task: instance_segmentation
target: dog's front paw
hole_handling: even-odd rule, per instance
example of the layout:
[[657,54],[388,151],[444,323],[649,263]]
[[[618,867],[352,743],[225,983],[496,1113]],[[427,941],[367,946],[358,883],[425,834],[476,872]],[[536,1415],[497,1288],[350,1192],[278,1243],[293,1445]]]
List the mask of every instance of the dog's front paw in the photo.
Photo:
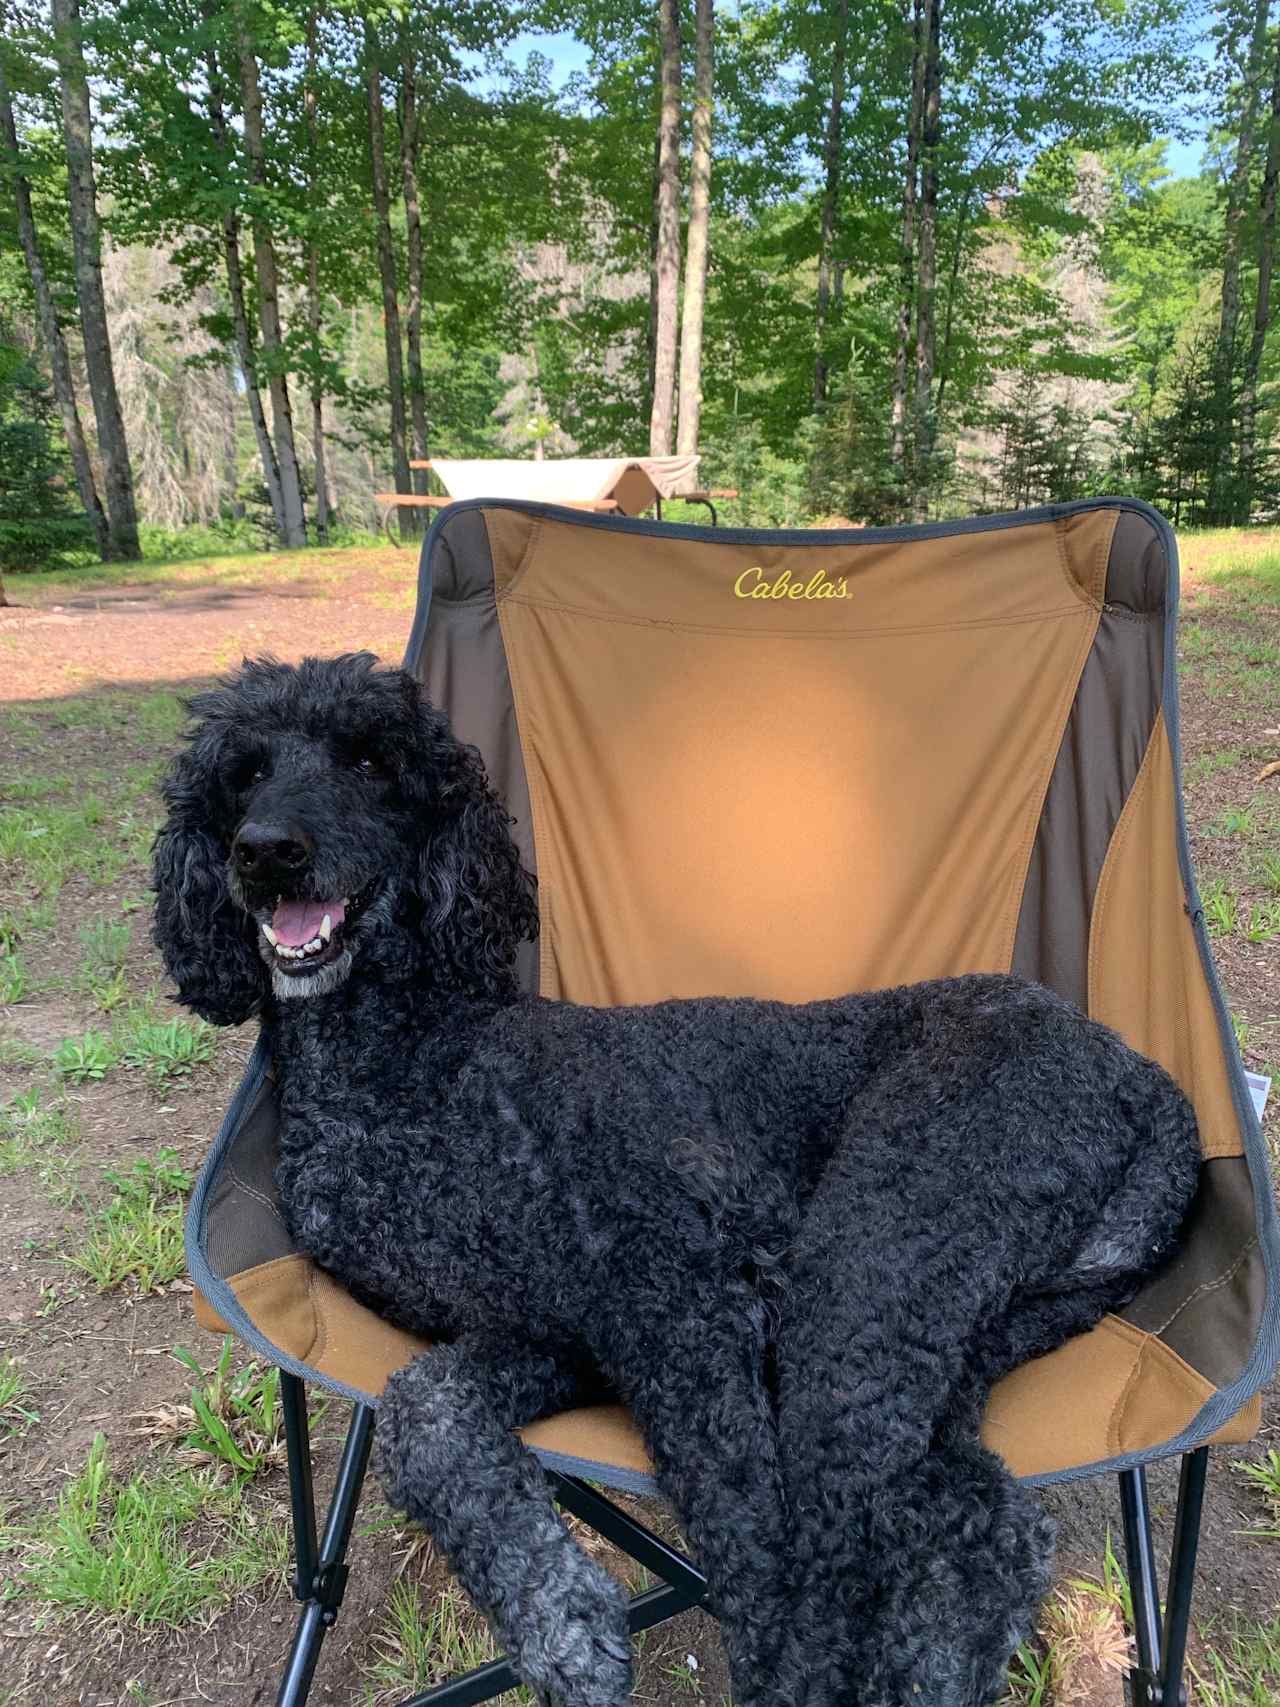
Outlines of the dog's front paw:
[[544,1577],[522,1608],[521,1628],[512,1646],[512,1664],[547,1707],[621,1707],[631,1693],[631,1659],[627,1621],[627,1598],[620,1585],[566,1537],[554,1570]]

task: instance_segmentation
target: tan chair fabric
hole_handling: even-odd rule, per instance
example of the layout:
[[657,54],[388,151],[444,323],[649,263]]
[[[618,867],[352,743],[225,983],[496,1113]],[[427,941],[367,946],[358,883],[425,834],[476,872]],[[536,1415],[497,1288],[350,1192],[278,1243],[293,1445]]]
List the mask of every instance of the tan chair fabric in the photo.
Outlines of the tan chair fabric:
[[[1012,968],[1058,988],[1169,1067],[1196,1105],[1207,1161],[1184,1252],[1122,1314],[1004,1380],[992,1396],[984,1434],[1019,1474],[1048,1479],[1194,1438],[1247,1439],[1276,1333],[1275,1233],[1262,1150],[1180,865],[1169,615],[1169,535],[1143,506],[1114,501],[941,528],[758,536],[615,522],[529,504],[463,505],[444,513],[425,549],[429,570],[407,659],[463,738],[477,742],[516,819],[514,833],[539,882],[542,937],[521,973],[547,995],[600,1004],[719,992],[798,1000],[954,973]],[[230,1125],[194,1216],[200,1279],[225,1317],[343,1390],[372,1395],[419,1344],[367,1313],[290,1249],[273,1202],[274,1103],[263,1083]],[[644,1477],[648,1461],[624,1413],[610,1407],[538,1423],[528,1439],[606,1479]]]

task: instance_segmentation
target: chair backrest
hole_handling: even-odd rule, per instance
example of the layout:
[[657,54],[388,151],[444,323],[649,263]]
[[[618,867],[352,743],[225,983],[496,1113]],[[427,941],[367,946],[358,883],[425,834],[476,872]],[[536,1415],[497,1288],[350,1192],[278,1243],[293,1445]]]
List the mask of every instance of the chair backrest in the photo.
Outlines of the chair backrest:
[[1044,1473],[1206,1437],[1241,1409],[1275,1366],[1280,1315],[1274,1214],[1263,1145],[1212,966],[1189,865],[1181,808],[1173,643],[1178,571],[1172,534],[1157,513],[1127,500],[1108,500],[914,529],[768,534],[618,521],[527,503],[478,501],[444,511],[424,549],[419,610],[406,662],[484,756],[539,885],[542,936],[523,973],[546,994],[606,1005],[712,992],[801,1000],[973,970],[1012,970],[1056,988],[1168,1067],[1196,1104],[1207,1165],[1185,1252],[1123,1314],[1006,1382],[1010,1430],[1044,1415]]

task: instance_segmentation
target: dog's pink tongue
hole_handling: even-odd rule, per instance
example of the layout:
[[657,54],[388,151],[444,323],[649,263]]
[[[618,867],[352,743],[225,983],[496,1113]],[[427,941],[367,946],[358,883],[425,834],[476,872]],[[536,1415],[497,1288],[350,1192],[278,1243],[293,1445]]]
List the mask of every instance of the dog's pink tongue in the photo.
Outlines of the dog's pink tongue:
[[345,913],[342,903],[337,901],[309,901],[281,901],[275,909],[272,920],[272,928],[281,944],[292,947],[301,946],[316,936],[327,913],[334,929],[342,923]]

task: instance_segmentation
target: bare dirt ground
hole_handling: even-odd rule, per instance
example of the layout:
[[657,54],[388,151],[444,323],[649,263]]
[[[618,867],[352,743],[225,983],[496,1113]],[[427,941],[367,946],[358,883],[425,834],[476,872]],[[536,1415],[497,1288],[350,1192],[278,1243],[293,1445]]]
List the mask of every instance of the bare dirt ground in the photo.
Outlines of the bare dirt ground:
[[[158,1035],[175,1014],[147,938],[146,849],[158,817],[154,782],[183,721],[176,699],[248,655],[268,651],[283,658],[363,647],[398,660],[413,612],[417,553],[386,548],[184,564],[149,572],[136,585],[13,582],[0,617],[0,1118],[0,1462],[0,1707],[160,1707],[198,1701],[241,1707],[271,1702],[294,1616],[283,1569],[286,1487],[276,1454],[239,1490],[229,1468],[193,1515],[172,1527],[164,1570],[189,1584],[211,1559],[234,1559],[242,1577],[220,1584],[173,1626],[102,1608],[118,1590],[81,1572],[61,1607],[48,1602],[49,1565],[87,1535],[116,1567],[107,1520],[122,1485],[184,1473],[177,1408],[189,1400],[194,1375],[172,1353],[186,1347],[211,1371],[221,1347],[195,1326],[186,1280],[134,1273],[104,1290],[76,1261],[91,1247],[122,1178],[141,1160],[195,1173],[253,1044],[249,1033]],[[1259,575],[1225,572],[1222,540],[1189,541],[1183,634],[1187,794],[1198,874],[1221,904],[1216,953],[1249,1066],[1274,1073],[1280,1065],[1280,869],[1280,778],[1257,780],[1280,746],[1280,535],[1243,542],[1273,567]],[[397,1527],[371,1488],[357,1525],[346,1605],[323,1654],[313,1700],[381,1704],[488,1654],[485,1633],[423,1541]],[[1232,1462],[1262,1463],[1280,1441],[1270,1403],[1262,1435],[1250,1448],[1216,1454],[1206,1521],[1195,1647],[1200,1699],[1219,1707],[1280,1701],[1280,1541],[1243,1532],[1280,1526],[1280,1510]],[[1059,1521],[1063,1594],[1013,1680],[1018,1702],[1120,1702],[1123,1640],[1115,1647],[1116,1589],[1106,1583],[1105,1536],[1121,1536],[1113,1484],[1077,1483],[1049,1495]],[[712,1621],[692,1613],[647,1637],[638,1664],[637,1699],[655,1703],[721,1702],[727,1687]],[[85,1466],[97,1435],[105,1436],[112,1483],[92,1524],[82,1522]],[[334,1402],[316,1424],[322,1490],[335,1463],[346,1407]],[[147,1199],[142,1240],[168,1238],[181,1206],[177,1191]],[[1162,1536],[1172,1515],[1176,1473],[1170,1465],[1151,1474]],[[1073,1611],[1072,1578],[1102,1585]],[[1267,1126],[1280,1147],[1279,1088]],[[666,1515],[648,1506],[645,1519],[672,1532]]]

